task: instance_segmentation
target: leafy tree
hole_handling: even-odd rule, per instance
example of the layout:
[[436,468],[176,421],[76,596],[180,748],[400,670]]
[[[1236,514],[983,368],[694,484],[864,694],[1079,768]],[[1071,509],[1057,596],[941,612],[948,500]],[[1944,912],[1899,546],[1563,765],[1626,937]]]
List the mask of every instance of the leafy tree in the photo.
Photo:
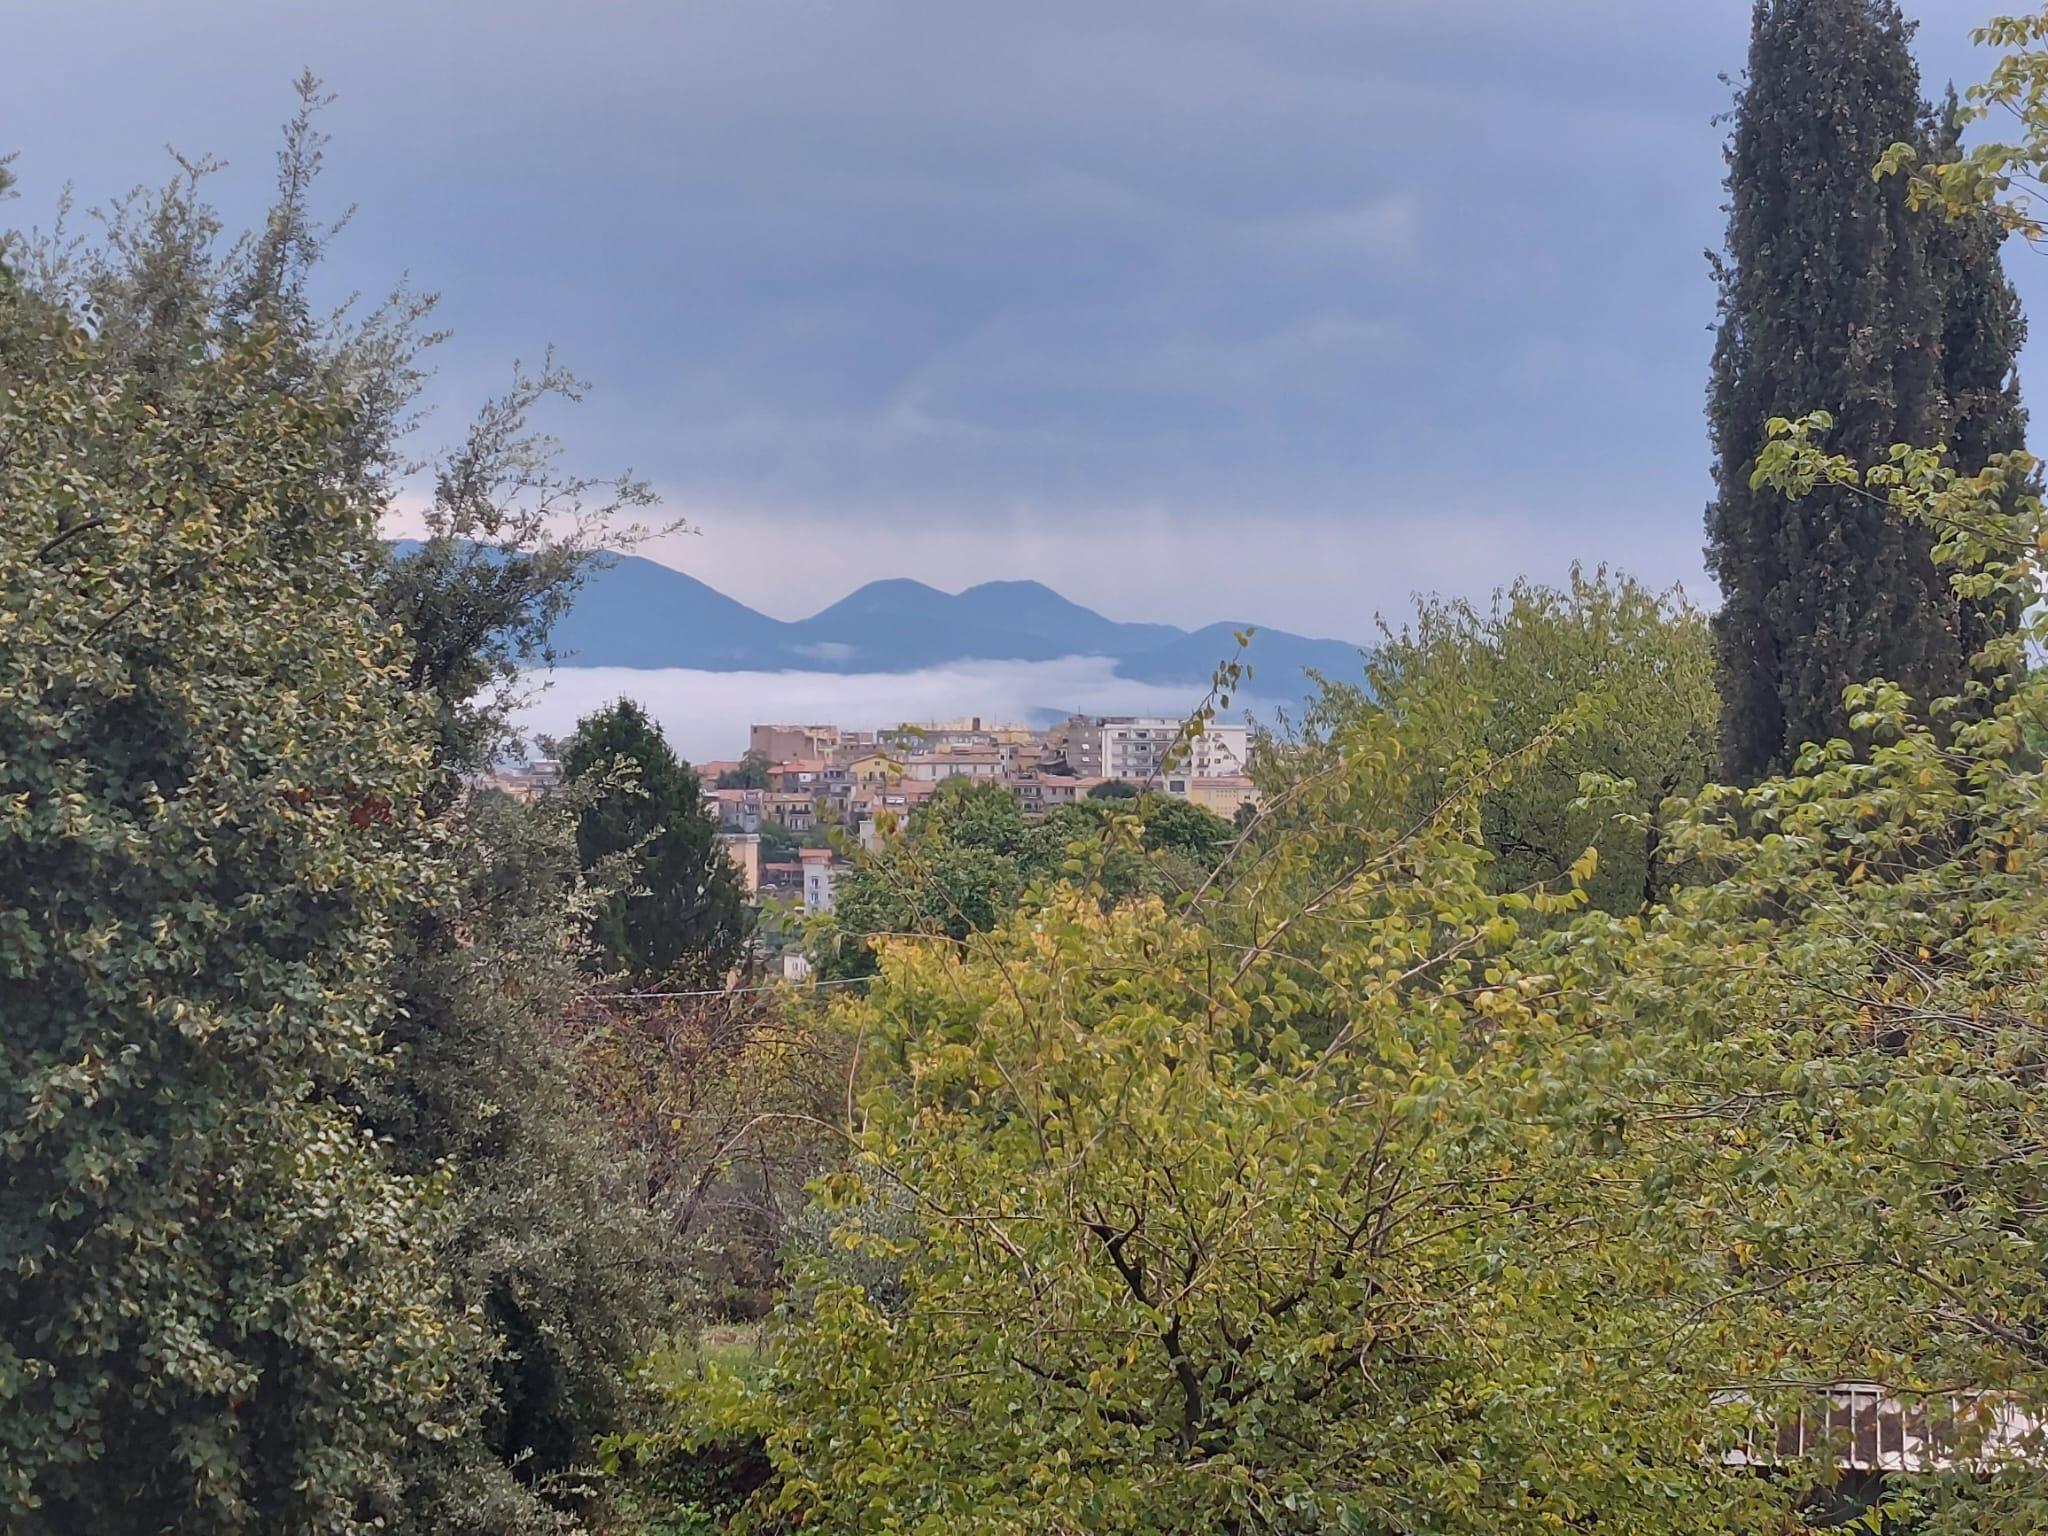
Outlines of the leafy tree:
[[1791,774],[1744,791],[1709,788],[1671,831],[1717,879],[1681,894],[1661,922],[1588,934],[1558,984],[1570,1007],[1655,1048],[1636,1089],[1604,1105],[1666,1170],[1659,1216],[1724,1252],[1742,1284],[1726,1300],[1735,1327],[1727,1376],[1784,1417],[1814,1407],[1786,1383],[1875,1381],[1927,1425],[1938,1454],[1887,1479],[1879,1512],[1930,1532],[2028,1532],[2048,1518],[2039,1477],[2040,1435],[2011,1430],[2048,1411],[2048,1358],[2039,1345],[2048,1296],[2036,1254],[2048,1235],[2037,1200],[2048,1111],[2038,1074],[2048,970],[2039,937],[2047,917],[2038,863],[2048,833],[2040,743],[2048,739],[2048,687],[2025,668],[2047,636],[2038,610],[2044,525],[2031,458],[2017,454],[1961,475],[1935,450],[1898,448],[1873,470],[1822,450],[1823,415],[1777,424],[1759,464],[1766,484],[1799,497],[1821,488],[1874,495],[1930,530],[1959,597],[2032,615],[1981,652],[1958,699],[1929,716],[1897,685],[1879,680],[1847,691],[1852,726],[1870,745],[1809,746]]
[[1891,677],[1922,701],[1955,693],[1974,645],[1994,617],[1959,599],[1933,568],[1928,531],[1889,514],[1883,504],[1833,488],[1791,507],[1750,481],[1768,419],[1825,408],[1838,419],[1841,446],[1860,462],[1878,462],[1893,442],[1937,443],[1952,431],[1979,468],[1991,451],[2020,447],[2020,418],[2009,375],[2021,333],[2016,304],[1996,261],[1996,237],[1979,228],[1951,228],[1913,213],[1904,184],[1870,174],[1895,143],[1919,147],[1948,129],[1927,130],[1905,24],[1893,0],[1760,0],[1729,156],[1730,217],[1710,403],[1718,491],[1708,513],[1710,564],[1725,597],[1715,622],[1723,699],[1722,755],[1726,773],[1743,783],[1788,766],[1802,742],[1829,739],[1846,729],[1841,690],[1874,674]]
[[586,385],[550,359],[537,375],[517,370],[510,389],[483,405],[459,448],[436,465],[434,496],[424,514],[427,536],[402,554],[387,548],[377,587],[379,607],[412,638],[409,683],[435,703],[444,799],[452,801],[463,778],[481,772],[519,743],[509,721],[528,670],[553,664],[547,637],[605,547],[638,542],[649,532],[625,519],[649,500],[649,491],[630,475],[601,480],[562,472],[556,441],[533,427],[534,413],[552,400],[579,400]]
[[[1945,297],[1941,350],[1948,410],[1944,439],[1954,464],[1974,470],[2027,445],[2027,415],[2020,399],[2016,364],[2028,331],[2016,292],[2004,272],[2001,254],[2007,230],[1992,210],[1977,207],[1952,217],[1926,215],[1930,265]],[[1961,640],[1966,656],[1973,656],[1997,634],[2011,629],[2023,616],[1975,597],[1961,601]],[[1944,161],[1956,156],[1967,116],[1951,88],[1937,115],[1929,153]],[[2008,500],[2039,488],[2030,482],[2015,482],[2007,491]]]
[[691,1300],[699,1316],[757,1318],[770,1308],[791,1220],[805,1207],[808,1180],[833,1164],[840,1149],[826,1117],[844,1100],[848,1051],[838,1033],[791,997],[759,991],[681,998],[637,998],[599,992],[565,1012],[556,1028],[559,1046],[573,1058],[578,1079],[603,1112],[605,1142],[645,1180],[648,1198],[689,1252]]
[[1087,792],[1087,798],[1097,800],[1136,799],[1140,792],[1138,787],[1123,779],[1108,779],[1091,787]]
[[913,812],[910,831],[921,841],[979,848],[1016,859],[1026,866],[1040,865],[1056,846],[1044,834],[1042,825],[1025,816],[1015,796],[1005,786],[963,777],[944,780],[933,795]]
[[764,754],[749,750],[735,767],[718,774],[713,787],[720,789],[767,789],[770,765]]
[[[1198,807],[1157,795],[1065,806],[1037,820],[1025,816],[1012,793],[998,785],[957,777],[946,781],[912,814],[906,834],[860,861],[836,888],[834,917],[821,947],[821,968],[830,977],[869,974],[875,965],[869,939],[877,935],[923,934],[958,941],[994,926],[1021,902],[1029,888],[1085,870],[1110,901],[1140,893],[1191,890],[1220,860],[1233,835],[1230,824]],[[1128,818],[1136,837],[1116,836],[1120,815]]]
[[[1493,856],[1493,881],[1501,891],[1568,882],[1568,869],[1590,843],[1599,850],[1599,868],[1587,886],[1593,904],[1622,913],[1665,898],[1678,874],[1662,841],[1663,806],[1673,796],[1691,796],[1710,776],[1718,709],[1707,620],[1676,590],[1659,595],[1626,577],[1575,569],[1563,589],[1520,580],[1482,608],[1461,599],[1426,598],[1398,632],[1383,622],[1363,689],[1329,687],[1310,721],[1316,727],[1378,707],[1416,725],[1426,768],[1415,776],[1419,798],[1396,812],[1411,821],[1420,818],[1475,772],[1524,752],[1554,732],[1559,739],[1493,788],[1480,804],[1480,835]],[[1323,756],[1311,744],[1282,767],[1293,774],[1319,771]]]
[[1257,849],[1258,879],[1222,880],[1184,910],[1151,896],[1115,902],[1083,880],[955,945],[882,940],[877,981],[845,1007],[869,1080],[851,1124],[853,1165],[830,1184],[839,1215],[833,1246],[888,1267],[885,1285],[815,1261],[792,1296],[772,1375],[753,1386],[713,1370],[682,1408],[698,1436],[762,1435],[781,1478],[761,1499],[796,1529],[1183,1532],[1680,1530],[1756,1528],[1792,1496],[1779,1484],[1722,1474],[1698,1448],[1733,1433],[1704,1341],[1720,1338],[1710,1310],[1674,1344],[1671,1317],[1722,1284],[1688,1257],[1632,1237],[1646,1164],[1580,1101],[1629,1081],[1630,1052],[1558,1014],[1523,917],[1560,915],[1583,897],[1497,895],[1466,817],[1382,832],[1346,880],[1329,880],[1316,841],[1350,805],[1405,798],[1412,740],[1375,714],[1348,726],[1339,770],[1296,787],[1299,830]]
[[576,835],[583,793],[573,790],[525,806],[491,791],[473,797],[448,831],[458,867],[401,972],[412,1015],[393,1035],[398,1067],[366,1101],[400,1167],[456,1169],[463,1193],[438,1256],[453,1290],[480,1318],[487,1346],[466,1385],[477,1433],[448,1447],[441,1466],[415,1482],[413,1516],[422,1529],[512,1531],[548,1528],[535,1506],[535,1491],[557,1500],[549,1481],[591,1463],[601,1440],[628,1424],[632,1373],[674,1313],[684,1285],[684,1262],[668,1223],[648,1199],[643,1168],[629,1150],[607,1146],[606,1122],[577,1096],[576,1060],[560,1039],[560,1022],[586,990],[581,941],[606,893],[581,881]]
[[764,860],[789,861],[797,857],[797,850],[803,845],[800,839],[778,820],[770,818],[762,821],[759,828],[761,855]]
[[1205,869],[1213,869],[1224,857],[1237,832],[1232,823],[1202,807],[1167,796],[1154,794],[1142,798],[1142,847],[1153,852],[1172,850],[1185,854]]
[[738,961],[747,932],[736,872],[718,841],[716,824],[706,807],[697,778],[670,750],[658,726],[633,702],[624,699],[582,721],[563,756],[563,779],[572,783],[621,764],[628,765],[632,781],[623,793],[608,795],[583,809],[577,841],[585,869],[621,856],[632,863],[634,888],[612,896],[596,921],[595,940],[619,967],[643,976],[691,976],[715,983]]
[[836,887],[830,933],[818,946],[821,973],[831,978],[868,974],[874,967],[871,935],[921,933],[958,939],[988,927],[1018,902],[1030,880],[1044,870],[1052,845],[1045,835],[1026,820],[1012,795],[999,786],[958,778],[942,782],[934,794],[912,812],[905,832],[875,853],[863,856]]
[[864,859],[836,885],[833,916],[826,936],[819,943],[819,973],[829,979],[871,974],[875,967],[872,939],[883,934],[924,934],[957,940],[987,928],[1019,903],[1029,879],[1016,857],[981,846],[937,842],[895,845]]
[[808,847],[821,848],[833,846],[834,830],[828,825],[815,826],[803,833],[791,832],[780,818],[772,817],[761,821],[758,830],[763,861],[791,862],[798,858],[798,850]]
[[[663,1316],[676,1265],[671,1245],[634,1185],[631,1163],[607,1153],[548,1035],[573,992],[590,902],[577,877],[570,798],[522,809],[490,796],[465,802],[459,786],[505,743],[520,668],[546,660],[546,631],[599,545],[636,536],[621,520],[645,498],[630,476],[606,482],[561,474],[554,444],[530,423],[549,396],[575,396],[581,385],[551,363],[485,407],[457,449],[436,464],[425,540],[401,559],[377,542],[367,512],[340,557],[364,577],[382,627],[403,626],[399,676],[429,729],[423,813],[440,859],[385,946],[384,1054],[329,1090],[378,1136],[394,1167],[446,1191],[432,1234],[435,1284],[414,1289],[441,1306],[454,1357],[434,1437],[403,1433],[386,1528],[504,1533],[557,1527],[550,1475],[593,1456],[597,1437],[620,1427],[626,1367]],[[402,291],[366,316],[325,320],[310,295],[328,234],[311,209],[323,144],[315,118],[326,99],[307,77],[279,159],[278,197],[259,232],[231,242],[203,195],[211,164],[187,162],[171,186],[116,201],[98,241],[7,242],[32,280],[25,302],[93,317],[95,354],[146,393],[211,387],[203,365],[257,332],[267,338],[245,381],[283,404],[313,399],[331,415],[328,481],[363,509],[383,506],[400,465],[427,348],[430,299]]]
[[292,358],[274,331],[252,324],[241,341],[192,331],[179,361],[129,335],[88,334],[58,305],[0,278],[0,700],[0,1002],[6,1066],[0,1081],[0,1522],[15,1532],[365,1531],[399,1516],[404,1467],[417,1446],[462,1431],[452,1397],[470,1325],[436,1273],[435,1182],[396,1175],[342,1097],[377,1071],[378,1036],[395,1006],[389,967],[417,894],[437,877],[421,806],[429,783],[428,730],[364,582],[373,513],[353,483],[359,420],[274,386]]

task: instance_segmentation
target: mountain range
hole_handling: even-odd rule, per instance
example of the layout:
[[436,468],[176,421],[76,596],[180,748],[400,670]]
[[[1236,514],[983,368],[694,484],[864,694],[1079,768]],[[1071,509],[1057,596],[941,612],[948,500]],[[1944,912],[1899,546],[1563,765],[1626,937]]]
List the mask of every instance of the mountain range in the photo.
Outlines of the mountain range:
[[[871,582],[808,618],[792,622],[771,618],[681,571],[642,557],[613,555],[591,574],[552,634],[559,662],[567,666],[894,674],[966,661],[1046,661],[1078,655],[1108,658],[1119,676],[1147,684],[1203,684],[1237,649],[1234,631],[1248,626],[1222,622],[1191,631],[1170,625],[1114,621],[1034,581],[994,581],[951,594],[908,578]],[[1259,695],[1294,697],[1305,691],[1304,670],[1354,678],[1361,668],[1361,649],[1352,643],[1259,629],[1248,651]]]

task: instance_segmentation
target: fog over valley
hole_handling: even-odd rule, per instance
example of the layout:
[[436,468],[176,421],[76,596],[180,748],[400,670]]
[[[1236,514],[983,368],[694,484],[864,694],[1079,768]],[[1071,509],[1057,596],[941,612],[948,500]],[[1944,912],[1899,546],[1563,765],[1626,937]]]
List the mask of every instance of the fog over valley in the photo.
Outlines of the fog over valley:
[[[620,697],[634,699],[658,722],[675,751],[692,762],[740,757],[752,722],[833,722],[853,729],[971,715],[989,720],[1020,721],[1054,712],[1183,714],[1201,701],[1201,688],[1138,682],[1117,676],[1110,658],[1074,657],[1044,662],[968,662],[904,673],[714,672],[680,668],[564,667],[526,678],[531,692],[517,719],[528,734],[567,736],[581,717]],[[1232,716],[1247,713],[1268,721],[1275,707],[1263,698],[1234,698]]]

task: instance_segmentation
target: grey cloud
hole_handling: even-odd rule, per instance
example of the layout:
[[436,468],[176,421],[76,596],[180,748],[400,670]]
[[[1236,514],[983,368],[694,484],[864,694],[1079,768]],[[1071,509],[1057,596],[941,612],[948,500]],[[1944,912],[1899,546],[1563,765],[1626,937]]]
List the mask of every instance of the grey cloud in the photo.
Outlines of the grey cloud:
[[[441,429],[548,340],[598,385],[590,406],[559,424],[582,463],[639,468],[708,530],[673,558],[778,610],[815,609],[864,575],[907,574],[943,583],[1029,573],[1124,617],[1269,617],[1343,634],[1414,586],[1480,590],[1520,569],[1556,572],[1572,555],[1630,563],[1650,580],[1697,579],[1706,454],[1700,407],[1713,301],[1700,252],[1719,238],[1721,72],[1740,69],[1749,7],[1734,0],[1071,0],[988,6],[945,0],[767,0],[745,5],[456,0],[297,8],[230,0],[187,8],[75,0],[11,12],[0,85],[32,219],[70,176],[89,200],[161,172],[164,140],[234,161],[222,193],[244,217],[258,205],[290,73],[309,62],[341,92],[329,169],[334,200],[363,208],[337,255],[336,288],[383,289],[400,265],[447,296]],[[1982,0],[1917,0],[1929,83],[1982,72],[1965,41]],[[2015,273],[2038,309],[2048,265],[2019,255]]]

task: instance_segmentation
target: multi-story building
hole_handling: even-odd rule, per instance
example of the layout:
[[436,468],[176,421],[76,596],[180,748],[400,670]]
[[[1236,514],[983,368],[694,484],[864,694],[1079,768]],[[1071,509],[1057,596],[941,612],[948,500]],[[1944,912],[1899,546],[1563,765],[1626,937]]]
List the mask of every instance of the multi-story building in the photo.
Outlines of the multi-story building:
[[763,813],[766,818],[777,822],[793,834],[812,831],[817,825],[817,797],[812,794],[771,792],[765,795],[763,802]]
[[758,789],[713,789],[705,792],[706,802],[716,817],[722,830],[749,833],[758,832],[763,821],[767,819],[766,798],[768,792]]
[[938,789],[937,781],[905,779],[894,783],[863,788],[849,798],[847,816],[857,826],[863,821],[883,825],[891,823],[899,828],[916,807],[931,797]]
[[[1076,776],[1124,779],[1136,783],[1157,777],[1184,736],[1185,721],[1170,717],[1112,716],[1073,716],[1050,735],[1049,744]],[[1202,778],[1244,773],[1249,757],[1248,728],[1242,724],[1211,724],[1186,742],[1187,752],[1173,766]]]
[[846,765],[858,758],[876,751],[881,746],[881,735],[878,731],[839,729],[830,751],[824,754],[828,760],[837,765]]
[[1009,782],[1022,809],[1028,814],[1039,814],[1087,797],[1088,792],[1103,782],[1100,778],[1086,778],[1027,772],[1014,775]]
[[869,750],[849,760],[846,768],[854,784],[860,788],[895,782],[903,778],[903,760],[901,755],[881,750]]
[[833,911],[835,879],[841,865],[832,849],[804,848],[799,851],[801,865],[803,906],[807,915],[827,914]]
[[941,750],[951,748],[1028,747],[1041,740],[1043,733],[1023,724],[1000,722],[974,716],[948,720],[907,724],[888,734],[908,746],[920,750]]
[[1245,775],[1250,766],[1249,728],[1243,724],[1224,724],[1212,722],[1190,741],[1186,767],[1191,775],[1200,778],[1223,778]]
[[748,753],[772,764],[800,758],[813,758],[825,756],[839,736],[838,727],[826,725],[753,724],[750,729]]
[[803,793],[823,795],[841,792],[853,781],[850,768],[822,759],[795,759],[774,764],[768,771],[769,784],[776,790],[785,793]]
[[1002,778],[1011,766],[1010,756],[1001,749],[966,749],[914,754],[903,761],[904,777],[909,780],[936,783],[950,778],[963,777],[992,780]]
[[841,761],[874,748],[878,741],[877,732],[848,730],[831,724],[794,725],[786,724],[756,724],[750,727],[749,752],[772,764],[797,759],[821,759]]

